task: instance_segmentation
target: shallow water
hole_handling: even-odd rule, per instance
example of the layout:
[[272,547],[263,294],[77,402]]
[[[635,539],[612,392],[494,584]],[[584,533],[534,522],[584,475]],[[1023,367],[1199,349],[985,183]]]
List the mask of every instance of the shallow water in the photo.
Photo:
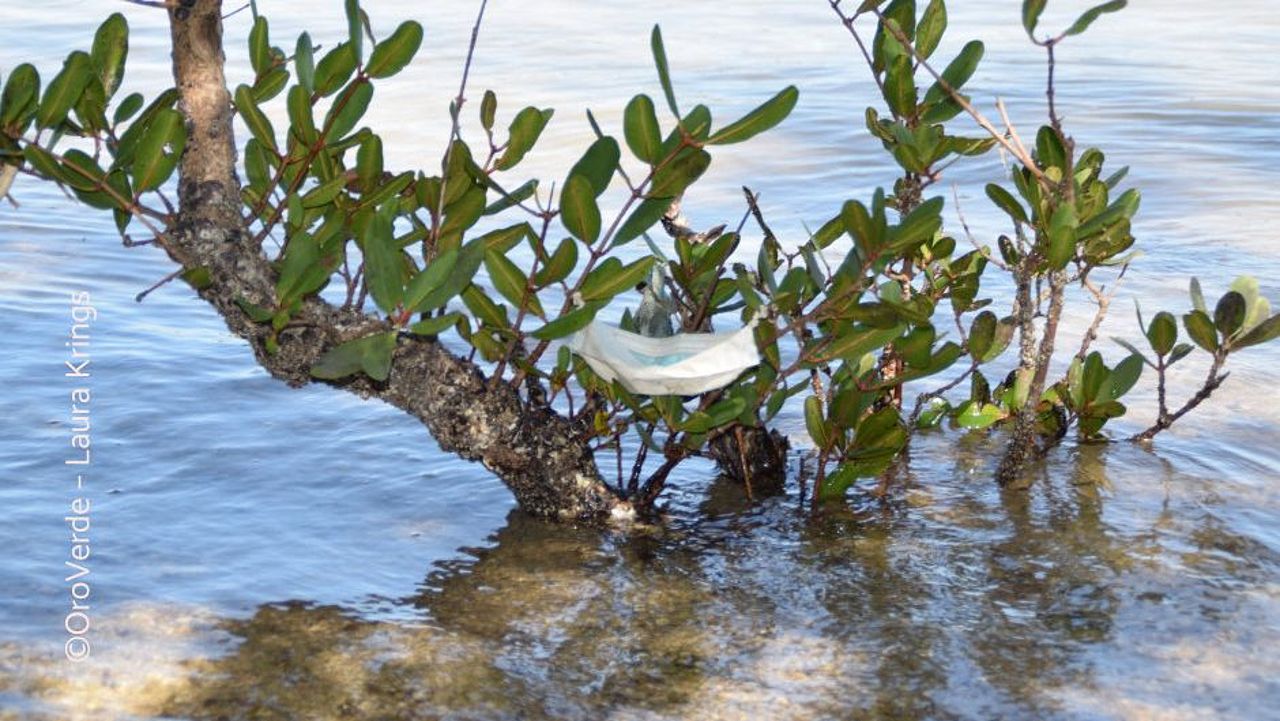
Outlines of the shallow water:
[[[121,248],[106,220],[44,187],[18,182],[19,209],[0,209],[0,327],[4,332],[0,497],[0,719],[130,718],[795,719],[1268,719],[1280,700],[1280,408],[1274,400],[1280,348],[1255,349],[1232,361],[1232,377],[1211,403],[1148,450],[1127,445],[1066,447],[1053,454],[1030,493],[1002,495],[991,482],[992,441],[947,433],[923,436],[888,502],[855,495],[848,515],[810,522],[795,494],[753,505],[696,465],[676,479],[662,528],[608,535],[541,524],[514,512],[508,492],[479,467],[442,455],[420,427],[394,410],[322,388],[290,389],[269,379],[211,311],[182,286],[166,286],[138,306],[132,296],[171,270],[156,250]],[[503,113],[529,103],[558,108],[546,138],[527,162],[530,172],[558,178],[587,143],[586,103],[613,129],[631,93],[659,95],[647,55],[649,26],[662,22],[681,98],[706,101],[720,119],[735,117],[790,81],[803,93],[794,115],[774,133],[723,152],[685,203],[698,226],[738,220],[743,182],[759,191],[773,227],[790,238],[893,177],[860,121],[872,89],[853,45],[822,2],[494,2],[482,36],[471,88],[495,87]],[[1131,297],[1150,309],[1184,310],[1186,277],[1196,273],[1213,295],[1241,271],[1260,275],[1265,295],[1280,298],[1274,267],[1280,258],[1280,87],[1273,82],[1280,16],[1266,0],[1235,3],[1228,18],[1203,4],[1139,2],[1063,49],[1060,89],[1065,117],[1081,143],[1101,145],[1145,193],[1135,230],[1147,253],[1124,280],[1107,335],[1132,332]],[[92,325],[93,461],[83,493],[91,502],[92,657],[77,665],[63,659],[70,531],[63,519],[77,490],[66,466],[70,382],[62,376],[72,291],[88,290],[100,315]],[[371,116],[401,165],[423,164],[441,145],[475,4],[451,0],[424,17],[426,48],[404,77],[379,89]],[[0,9],[0,72],[31,59],[49,74],[69,49],[85,44],[99,16],[121,9],[134,25],[131,83],[155,90],[169,71],[161,16],[141,6],[57,1]],[[1016,3],[966,3],[951,10],[951,45],[982,36],[989,53],[972,87],[987,108],[998,91],[1024,129],[1042,112],[1042,65],[1018,29]],[[321,43],[342,36],[341,10],[292,1],[263,3],[279,45],[306,26]],[[952,168],[967,220],[981,238],[1001,229],[980,188],[1002,172],[995,156]],[[420,11],[412,2],[366,2],[379,29]],[[247,16],[227,21],[233,61],[240,59]],[[1058,0],[1044,22],[1059,26],[1085,5]],[[1131,405],[1137,420],[1152,415],[1150,392]],[[1083,305],[1068,321],[1077,334],[1089,317]],[[1204,371],[1187,367],[1182,389]]]

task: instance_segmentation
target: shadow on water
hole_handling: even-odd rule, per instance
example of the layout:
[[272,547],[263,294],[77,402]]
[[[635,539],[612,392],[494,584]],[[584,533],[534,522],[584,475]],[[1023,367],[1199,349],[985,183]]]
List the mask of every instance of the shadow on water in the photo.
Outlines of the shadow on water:
[[[0,681],[0,698],[90,700],[121,715],[200,719],[388,718],[567,719],[783,718],[900,719],[1248,718],[1275,692],[1276,577],[1280,556],[1264,543],[1232,530],[1215,512],[1215,492],[1138,449],[1079,445],[1056,454],[1031,492],[1002,494],[989,482],[990,441],[963,439],[959,447],[924,442],[888,499],[856,498],[849,511],[809,520],[791,496],[749,506],[718,482],[677,495],[666,525],[619,534],[551,527],[514,511],[483,547],[461,549],[460,558],[433,566],[414,594],[397,601],[391,618],[337,606],[292,602],[263,605],[244,618],[207,618],[189,625],[188,634],[204,646],[173,652],[169,676],[97,682],[64,677],[9,648],[0,669],[26,661],[24,672]],[[141,610],[119,622],[142,646],[165,648]],[[11,718],[45,718],[40,703]],[[169,621],[172,610],[150,610]]]

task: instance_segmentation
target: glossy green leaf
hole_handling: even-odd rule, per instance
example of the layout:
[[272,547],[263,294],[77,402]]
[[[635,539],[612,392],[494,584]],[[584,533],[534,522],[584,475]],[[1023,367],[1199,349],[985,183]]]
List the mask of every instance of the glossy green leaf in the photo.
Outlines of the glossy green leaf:
[[631,241],[645,232],[660,220],[672,203],[670,198],[655,197],[647,199],[641,202],[631,213],[616,233],[611,247],[616,247]]
[[670,162],[660,168],[655,174],[649,193],[651,197],[671,198],[680,195],[706,171],[711,161],[711,156],[703,149],[687,149]]
[[1113,0],[1091,8],[1084,13],[1066,30],[1065,34],[1069,36],[1083,33],[1101,14],[1116,12],[1127,6],[1127,0]]
[[506,149],[493,166],[498,170],[507,170],[515,166],[534,145],[554,112],[550,109],[540,109],[532,107],[527,107],[519,111],[509,126],[509,139]]
[[415,334],[425,336],[436,336],[456,326],[463,315],[458,312],[451,312],[441,316],[429,318],[415,323],[409,327],[409,331]]
[[931,240],[941,226],[941,213],[945,201],[940,195],[923,202],[904,218],[901,223],[890,230],[890,247],[894,252],[901,253],[911,251],[921,243]]
[[883,84],[883,95],[894,116],[900,118],[907,118],[914,115],[918,99],[914,76],[914,64],[911,58],[905,54],[894,57],[888,65]]
[[624,112],[624,137],[630,150],[639,160],[655,166],[661,159],[662,140],[653,102],[647,95],[640,94],[633,97],[628,103]]
[[416,312],[429,312],[441,307],[457,296],[471,283],[483,260],[485,253],[485,244],[473,240],[462,247],[444,251],[427,265],[426,269],[412,279],[406,292],[406,307]]
[[293,135],[305,145],[310,146],[314,144],[318,137],[314,119],[310,97],[306,91],[300,86],[293,86],[289,91],[287,98],[287,109]]
[[351,90],[343,94],[328,112],[325,121],[325,144],[336,143],[354,129],[366,112],[373,96],[374,86],[366,80],[357,80]]
[[804,413],[807,430],[815,445],[820,449],[826,449],[830,447],[831,439],[823,416],[821,399],[817,396],[811,395],[804,400]]
[[266,115],[261,110],[252,96],[249,86],[242,84],[236,88],[235,97],[236,110],[244,121],[253,137],[266,148],[273,152],[278,152],[276,142],[275,131]]
[[1207,315],[1208,311],[1204,296],[1197,278],[1192,277],[1190,281],[1190,294],[1193,304],[1193,308]]
[[37,126],[42,129],[53,127],[63,122],[67,114],[79,98],[94,75],[92,63],[89,55],[81,51],[74,51],[68,57],[61,71],[51,80],[40,101],[36,115]]
[[1022,7],[1022,22],[1026,33],[1034,39],[1034,31],[1038,24],[1039,18],[1045,7],[1047,0],[1024,0]]
[[8,129],[15,134],[19,134],[37,107],[40,88],[40,76],[34,66],[28,63],[24,63],[14,68],[4,85],[3,92],[0,96],[0,127]]
[[486,90],[482,98],[480,109],[480,118],[482,127],[487,131],[492,131],[496,117],[497,101],[496,94],[491,90]]
[[616,140],[606,136],[597,139],[589,148],[569,172],[568,177],[581,176],[588,180],[594,196],[598,197],[606,190],[618,166],[620,158],[620,149]]
[[800,92],[794,85],[785,88],[740,119],[711,134],[706,141],[710,144],[729,144],[742,142],[774,127],[787,117],[795,106]]
[[1204,311],[1194,310],[1183,316],[1183,324],[1191,338],[1199,347],[1210,352],[1215,352],[1218,348],[1217,334],[1214,327],[1214,322]]
[[303,32],[299,37],[296,44],[294,59],[294,65],[299,83],[309,93],[315,93],[315,80],[316,72],[314,56],[314,48],[309,33]]
[[1176,319],[1171,313],[1161,311],[1155,315],[1147,329],[1146,336],[1157,356],[1164,356],[1170,353],[1176,343],[1178,333]]
[[345,342],[326,351],[311,368],[311,376],[328,380],[337,380],[362,371],[373,380],[383,382],[388,378],[396,343],[397,335],[393,330]]
[[594,318],[600,309],[607,305],[607,301],[603,300],[587,303],[553,320],[531,333],[532,337],[545,341],[554,340],[565,337],[587,326]]
[[389,37],[377,44],[365,66],[366,73],[373,78],[382,78],[391,76],[397,73],[407,65],[418,51],[422,43],[424,32],[422,25],[414,20],[404,21]]
[[138,141],[133,160],[132,173],[136,192],[140,193],[157,188],[169,178],[177,164],[185,146],[186,138],[184,118],[176,109],[164,108],[148,123],[145,135]]
[[314,76],[314,92],[320,96],[328,96],[345,86],[358,65],[357,53],[350,43],[341,43],[325,54],[316,65]]
[[916,29],[915,48],[920,57],[929,58],[936,49],[947,27],[947,11],[943,0],[930,0],[923,13]]
[[129,30],[127,21],[123,15],[117,12],[112,14],[100,25],[95,34],[90,56],[103,90],[105,99],[110,99],[118,89],[123,76],[129,48]]
[[375,213],[365,235],[361,240],[361,247],[364,257],[364,268],[367,287],[379,309],[388,315],[392,314],[404,299],[405,286],[403,254],[393,236],[394,204],[388,204]]
[[1119,362],[1111,372],[1110,377],[1109,399],[1114,400],[1123,396],[1134,386],[1141,375],[1144,365],[1141,355],[1133,354]]
[[1053,212],[1048,231],[1048,244],[1046,255],[1046,259],[1050,267],[1056,270],[1064,268],[1075,257],[1076,247],[1076,231],[1077,221],[1074,206],[1064,203]]
[[249,53],[251,66],[257,76],[263,76],[272,66],[272,56],[269,38],[269,30],[267,18],[260,15],[255,18],[249,34]]
[[564,238],[542,267],[534,274],[534,280],[537,287],[542,288],[561,281],[573,270],[577,263],[578,255],[577,244],[570,238]]
[[1237,349],[1268,342],[1280,336],[1280,315],[1275,315],[1259,323],[1232,344]]
[[655,25],[651,33],[651,48],[660,82],[669,108],[674,116],[679,119],[680,115],[673,90],[664,44],[659,26]]
[[363,33],[361,11],[358,0],[344,0],[344,8],[348,26],[348,41],[353,51],[357,63],[363,59]]
[[1001,186],[992,183],[986,185],[986,194],[995,204],[1015,221],[1028,225],[1031,221],[1021,203],[1010,193]]
[[1241,329],[1246,313],[1246,303],[1244,297],[1236,291],[1229,291],[1221,297],[1215,308],[1214,315],[1214,325],[1223,338],[1229,338],[1237,333]]
[[624,266],[618,258],[608,258],[588,274],[583,281],[579,292],[585,301],[608,300],[621,293],[635,287],[643,281],[647,280],[655,258],[649,256],[638,260]]
[[980,404],[970,401],[962,405],[961,410],[955,417],[955,424],[962,428],[973,430],[980,430],[988,428],[1003,418],[1003,411],[998,407],[989,403]]
[[545,319],[545,313],[536,295],[529,291],[529,281],[523,272],[506,256],[496,251],[490,251],[485,253],[484,264],[495,289],[516,308],[525,307],[536,316]]
[[571,175],[562,190],[560,211],[563,224],[576,238],[589,245],[595,243],[599,237],[601,226],[601,215],[590,180],[582,175]]
[[[966,44],[942,73],[942,80],[953,90],[958,92],[974,73],[984,53],[984,46],[982,42],[974,40]],[[930,104],[938,103],[949,96],[941,83],[935,82],[926,93],[924,102]]]
[[822,340],[821,344],[817,346],[817,359],[828,362],[841,359],[855,363],[863,354],[881,349],[903,334],[906,329],[905,324],[898,324],[887,328],[879,328],[863,326],[852,326]]

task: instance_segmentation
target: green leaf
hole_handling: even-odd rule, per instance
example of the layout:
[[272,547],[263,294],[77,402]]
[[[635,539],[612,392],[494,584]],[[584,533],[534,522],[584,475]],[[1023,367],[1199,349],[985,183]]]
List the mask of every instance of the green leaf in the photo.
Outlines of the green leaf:
[[595,197],[601,195],[607,188],[618,166],[620,158],[620,150],[616,140],[606,136],[596,140],[573,167],[568,174],[570,179],[574,176],[581,176],[587,179]]
[[129,46],[128,38],[129,30],[127,21],[123,15],[117,12],[109,16],[97,29],[90,54],[93,65],[97,72],[106,99],[110,99],[118,88],[123,77]]
[[824,450],[830,447],[831,440],[822,411],[822,402],[818,396],[810,395],[805,399],[804,408],[806,427],[810,436],[817,447]]
[[303,32],[299,37],[297,41],[294,58],[294,64],[299,82],[308,93],[315,93],[315,72],[314,49],[309,33]]
[[1245,299],[1241,294],[1233,290],[1223,295],[1215,308],[1214,315],[1214,324],[1223,338],[1229,339],[1241,329],[1246,314],[1247,306]]
[[391,36],[377,44],[365,66],[366,73],[372,78],[384,78],[396,74],[408,64],[419,50],[423,39],[424,31],[421,24],[412,20],[402,23]]
[[157,188],[169,178],[177,164],[185,146],[186,138],[184,119],[181,113],[171,108],[164,108],[148,123],[146,132],[137,143],[132,166],[135,191],[140,193]]
[[900,224],[891,230],[891,249],[896,253],[903,253],[912,250],[921,243],[931,240],[941,226],[941,213],[945,200],[939,196],[923,202],[902,220]]
[[10,74],[0,98],[0,128],[4,128],[16,135],[21,133],[38,103],[40,84],[40,77],[34,66],[28,63],[23,63],[15,68]]
[[914,79],[914,65],[911,57],[904,54],[894,57],[888,66],[883,83],[883,95],[895,117],[908,118],[915,114],[917,99],[917,90]]
[[509,139],[506,149],[493,166],[498,170],[507,170],[515,166],[534,145],[554,112],[550,109],[539,110],[533,107],[527,107],[519,111],[509,126]]
[[564,225],[576,238],[589,245],[595,243],[599,236],[601,225],[601,215],[591,183],[587,178],[581,175],[571,175],[565,185],[561,198],[561,218]]
[[1027,34],[1034,40],[1034,30],[1038,24],[1039,18],[1045,7],[1047,0],[1024,0],[1022,7],[1022,20],[1023,26]]
[[388,378],[397,337],[396,331],[389,331],[345,342],[326,351],[311,367],[311,376],[327,380],[335,380],[349,376],[361,371],[377,382],[383,382]]
[[1111,372],[1109,379],[1110,385],[1108,396],[1111,401],[1120,398],[1134,386],[1141,375],[1144,363],[1141,355],[1133,354],[1119,362]]
[[551,321],[531,334],[535,339],[547,341],[562,338],[580,330],[590,323],[601,308],[608,304],[606,300],[587,303]]
[[255,18],[249,34],[249,51],[251,66],[256,76],[260,77],[270,69],[272,64],[272,55],[269,40],[269,31],[267,18],[260,15]]
[[42,129],[53,127],[62,123],[70,109],[78,100],[93,76],[93,68],[89,55],[81,51],[74,51],[68,57],[60,73],[49,83],[39,104],[36,116],[37,126]]
[[470,285],[484,258],[485,246],[482,241],[474,240],[461,247],[444,251],[427,265],[426,269],[411,281],[406,292],[406,307],[416,312],[429,312],[442,307]]
[[843,329],[833,336],[826,336],[818,347],[817,359],[828,362],[841,359],[854,363],[866,353],[881,349],[900,336],[906,329],[906,325],[898,324],[888,328],[878,328],[862,326],[853,326]]
[[[985,48],[982,42],[974,40],[966,44],[942,73],[942,79],[953,90],[958,92],[974,73],[984,53]],[[928,104],[934,104],[949,97],[943,85],[936,81],[925,94],[924,102]]]
[[484,263],[495,289],[516,308],[525,307],[536,316],[545,319],[545,313],[536,295],[528,290],[529,280],[521,270],[506,256],[494,250],[485,253]]
[[273,153],[277,151],[275,132],[267,116],[263,113],[254,99],[249,86],[242,84],[235,90],[235,99],[236,109],[255,139],[266,148],[270,149]]
[[915,47],[918,54],[926,59],[930,57],[937,47],[945,31],[947,24],[947,13],[944,0],[930,0],[924,11],[916,31]]
[[458,312],[452,312],[440,316],[426,319],[412,324],[409,328],[410,332],[418,335],[427,336],[436,336],[455,326],[463,316]]
[[972,401],[968,401],[962,405],[961,410],[955,417],[955,424],[962,428],[974,430],[986,429],[1003,418],[1003,411],[998,407],[989,403],[979,404]]
[[358,0],[345,0],[344,8],[348,24],[349,42],[357,62],[363,59],[363,34],[361,16],[362,12],[359,7]]
[[968,349],[971,356],[976,360],[981,361],[991,348],[993,344],[998,320],[995,314],[990,311],[982,311],[974,320],[971,326],[968,341]]
[[496,117],[497,101],[496,94],[491,90],[486,90],[481,101],[480,112],[480,118],[482,126],[486,131],[492,131]]
[[625,266],[616,258],[609,258],[588,274],[581,284],[580,293],[584,301],[608,300],[622,292],[633,288],[648,278],[652,266],[656,259],[649,255]]
[[388,315],[393,313],[403,300],[405,291],[403,254],[393,236],[393,223],[397,203],[388,203],[375,213],[360,246],[364,257],[365,278],[370,294],[379,308]]
[[711,156],[703,149],[687,149],[670,162],[660,168],[655,174],[649,193],[651,197],[673,198],[681,194],[705,172],[711,161]]
[[740,119],[713,133],[706,141],[710,144],[729,144],[742,142],[774,127],[789,115],[797,102],[799,93],[797,88],[793,85],[785,88]]
[[651,34],[651,48],[660,82],[669,108],[675,117],[679,119],[680,115],[673,91],[666,54],[659,25],[655,25]]
[[1127,0],[1113,0],[1094,7],[1082,14],[1064,34],[1069,36],[1083,33],[1101,14],[1115,12],[1124,8],[1127,4]]
[[1177,340],[1177,325],[1175,317],[1170,313],[1162,311],[1156,314],[1147,330],[1146,336],[1156,354],[1162,357],[1170,353]]
[[1271,341],[1280,335],[1280,315],[1275,315],[1263,321],[1248,331],[1240,339],[1233,343],[1233,347],[1238,349]]
[[461,294],[464,303],[474,316],[490,327],[502,331],[508,331],[510,326],[506,306],[496,303],[477,285],[472,283]]
[[[499,198],[484,208],[483,215],[487,216],[496,214],[526,200],[534,195],[539,184],[537,179],[531,179],[513,191],[501,193]],[[489,177],[490,187],[498,188],[497,184]]]
[[486,253],[494,252],[505,254],[511,250],[522,240],[531,236],[533,232],[531,227],[526,221],[506,227],[490,231],[476,238],[475,241],[483,244]]
[[317,141],[317,130],[315,125],[310,95],[300,86],[293,86],[289,91],[287,98],[287,109],[293,135],[305,145],[310,146]]
[[[373,94],[374,86],[366,80],[358,79],[351,90],[339,99],[329,111],[325,120],[325,144],[334,144],[351,132],[367,110]],[[344,97],[346,102],[341,102]]]
[[611,247],[616,247],[624,244],[638,237],[659,221],[670,206],[671,202],[670,198],[649,198],[641,202],[617,231]]
[[357,54],[350,43],[341,43],[325,54],[316,66],[314,76],[314,92],[322,97],[330,95],[343,87],[354,72],[358,64]]
[[662,140],[653,102],[647,95],[640,94],[634,97],[629,101],[624,112],[624,136],[629,149],[639,160],[655,166],[661,159]]
[[535,273],[534,278],[535,285],[540,288],[559,282],[566,278],[576,265],[578,257],[577,244],[570,238],[564,238],[553,253],[547,260],[546,264]]
[[1064,268],[1075,255],[1076,245],[1076,232],[1077,220],[1074,207],[1070,204],[1064,203],[1053,212],[1048,231],[1048,246],[1046,254],[1046,259],[1050,267],[1056,270]]
[[1214,322],[1206,313],[1200,310],[1195,310],[1183,316],[1183,323],[1185,328],[1193,341],[1201,348],[1212,353],[1218,349],[1217,335],[1214,329]]
[[1207,315],[1208,311],[1204,296],[1197,278],[1192,277],[1190,281],[1190,294],[1193,304],[1193,308]]
[[986,194],[995,204],[1015,221],[1025,224],[1031,223],[1025,210],[1019,201],[1010,193],[1002,187],[993,183],[986,184]]

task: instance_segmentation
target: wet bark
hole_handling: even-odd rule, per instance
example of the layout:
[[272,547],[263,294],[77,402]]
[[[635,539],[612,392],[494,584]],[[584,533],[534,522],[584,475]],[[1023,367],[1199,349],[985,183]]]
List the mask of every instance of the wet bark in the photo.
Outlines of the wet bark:
[[775,430],[759,427],[739,427],[718,436],[709,443],[708,452],[723,475],[744,486],[748,494],[754,497],[762,497],[781,494],[784,490],[787,469],[786,462],[789,445],[785,436]]
[[[169,256],[188,270],[203,269],[209,278],[197,292],[223,316],[230,331],[249,342],[258,362],[273,376],[295,386],[311,382],[309,368],[324,351],[341,342],[391,328],[375,316],[338,308],[318,298],[308,299],[279,337],[277,353],[266,350],[270,327],[253,322],[238,305],[238,299],[273,308],[275,271],[247,230],[242,214],[231,106],[223,69],[221,2],[214,0],[183,0],[170,11],[174,76],[187,122],[188,140],[179,168],[179,213],[160,243]],[[544,405],[527,402],[506,384],[490,383],[476,365],[455,355],[433,340],[403,334],[397,344],[390,377],[381,384],[361,375],[332,385],[392,404],[420,420],[444,450],[481,463],[505,482],[525,511],[544,518],[596,522],[631,513],[631,507],[603,483],[590,448],[575,425]]]

